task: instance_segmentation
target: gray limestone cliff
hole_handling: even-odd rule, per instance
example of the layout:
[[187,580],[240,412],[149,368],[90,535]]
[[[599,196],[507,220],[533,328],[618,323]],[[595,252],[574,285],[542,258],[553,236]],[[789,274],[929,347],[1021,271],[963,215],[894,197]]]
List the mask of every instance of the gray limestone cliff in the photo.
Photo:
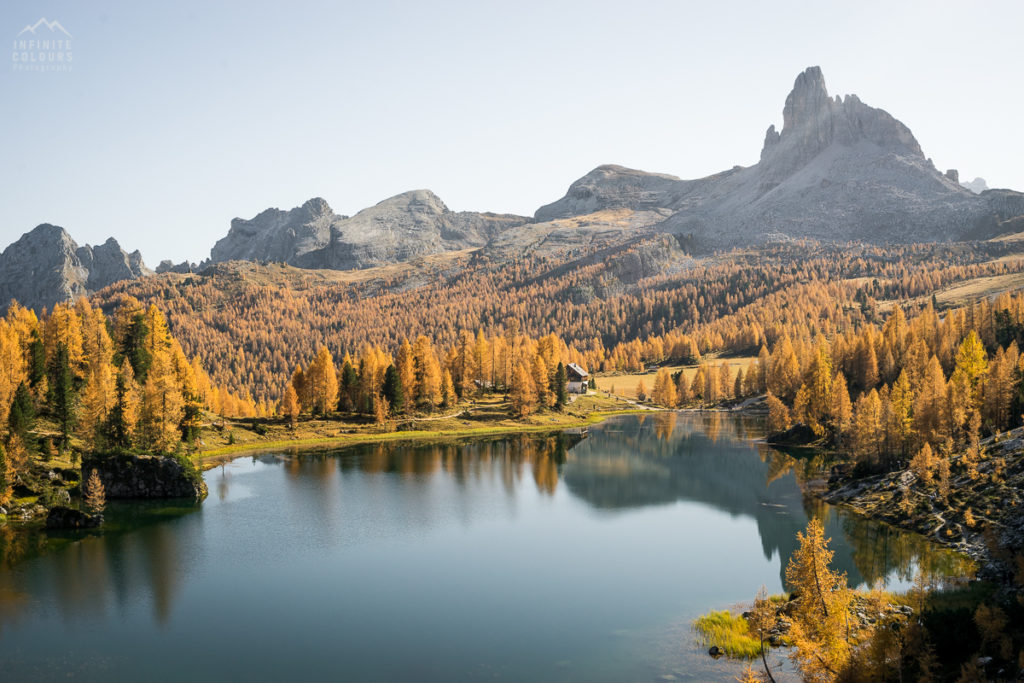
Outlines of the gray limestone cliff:
[[415,190],[389,198],[350,217],[335,214],[324,199],[316,198],[288,211],[269,209],[248,220],[237,218],[233,220],[228,235],[217,242],[211,252],[211,262],[238,260],[281,262],[304,268],[360,269],[406,261],[420,256],[483,246],[489,239],[512,226],[519,225],[530,220],[521,216],[468,212],[453,212],[433,193],[427,190]]
[[57,302],[70,301],[122,280],[138,278],[150,274],[138,251],[126,253],[112,237],[100,246],[78,246],[63,228],[48,224],[41,224],[7,247],[0,256],[0,312],[5,311],[11,300],[38,311],[44,308],[51,309]]
[[782,131],[769,126],[758,163],[692,181],[614,166],[601,166],[574,183],[563,198],[538,210],[535,218],[547,221],[614,209],[659,209],[668,215],[655,228],[689,238],[705,249],[755,244],[781,237],[808,237],[825,240],[883,242],[921,242],[990,237],[991,227],[1024,213],[1024,194],[1007,190],[977,194],[959,184],[956,172],[940,173],[925,156],[910,129],[887,112],[863,103],[856,95],[830,97],[820,68],[812,66],[798,76],[784,106]]

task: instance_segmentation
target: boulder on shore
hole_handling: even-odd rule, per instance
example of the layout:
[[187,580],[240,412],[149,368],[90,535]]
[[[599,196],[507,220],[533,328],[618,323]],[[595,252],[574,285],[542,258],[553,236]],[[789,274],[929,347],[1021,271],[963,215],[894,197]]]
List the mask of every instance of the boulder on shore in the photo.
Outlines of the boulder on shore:
[[49,510],[45,525],[47,529],[86,529],[99,527],[103,522],[103,516],[99,514],[93,515],[71,508],[63,506],[55,506]]
[[195,465],[183,457],[127,454],[91,455],[82,461],[83,481],[95,469],[104,487],[107,499],[118,498],[190,498],[201,501],[207,494],[207,487]]
[[812,428],[802,423],[797,423],[784,431],[771,434],[766,439],[767,443],[774,445],[793,446],[801,446],[811,444],[820,438],[814,432]]

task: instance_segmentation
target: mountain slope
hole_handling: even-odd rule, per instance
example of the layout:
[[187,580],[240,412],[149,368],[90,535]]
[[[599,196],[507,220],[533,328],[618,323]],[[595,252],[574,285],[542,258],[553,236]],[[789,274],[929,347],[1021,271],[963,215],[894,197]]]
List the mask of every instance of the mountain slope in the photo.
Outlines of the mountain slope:
[[150,274],[138,251],[126,254],[112,237],[102,245],[79,247],[63,228],[48,224],[41,224],[10,245],[0,256],[0,312],[5,311],[12,299],[31,309],[53,308],[54,303],[71,300],[89,294],[121,280],[135,279]]
[[867,106],[854,95],[830,98],[820,69],[813,66],[798,76],[784,107],[782,132],[769,126],[759,163],[747,168],[739,167],[695,181],[611,166],[601,166],[574,183],[565,197],[536,211],[537,220],[549,220],[611,209],[660,209],[671,213],[658,228],[678,235],[692,235],[697,244],[709,248],[750,245],[781,237],[809,237],[826,240],[882,242],[924,242],[986,237],[998,223],[1024,213],[1024,195],[1004,189],[976,194],[958,184],[956,172],[940,173],[925,156],[909,128],[883,110]]
[[471,212],[453,212],[430,190],[415,190],[389,198],[350,217],[335,214],[324,199],[315,198],[289,211],[268,209],[250,220],[234,218],[229,234],[217,242],[211,252],[211,261],[246,260],[284,262],[298,267],[346,270],[367,268],[402,262],[421,256],[482,246],[492,237],[511,227],[529,221],[525,217]]

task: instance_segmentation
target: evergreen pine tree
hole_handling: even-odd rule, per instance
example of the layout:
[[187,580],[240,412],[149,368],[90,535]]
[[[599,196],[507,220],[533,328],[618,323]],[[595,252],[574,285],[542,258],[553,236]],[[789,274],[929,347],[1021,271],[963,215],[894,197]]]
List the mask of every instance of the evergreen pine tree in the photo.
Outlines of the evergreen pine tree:
[[131,365],[136,379],[140,384],[144,384],[150,366],[152,362],[152,355],[148,348],[147,339],[149,335],[149,328],[146,321],[146,316],[144,312],[140,311],[133,316],[122,344],[121,352]]
[[202,426],[202,405],[198,397],[193,395],[186,395],[185,400],[182,419],[180,425],[183,442],[189,445],[198,445],[201,436]]
[[75,422],[74,401],[74,389],[73,374],[66,344],[58,342],[49,370],[49,386],[48,405],[50,412],[56,419],[60,428],[61,440],[60,447],[63,451],[70,445],[70,435]]
[[28,349],[28,375],[29,383],[32,388],[36,388],[46,378],[45,346],[39,335],[38,330],[33,330],[31,339]]
[[561,411],[568,402],[567,381],[567,375],[565,367],[563,363],[559,362],[557,366],[553,381],[553,385],[552,390],[555,396],[555,407]]
[[126,380],[124,374],[119,372],[115,381],[115,401],[108,415],[102,431],[108,448],[119,451],[130,449],[132,445],[131,438],[131,422],[130,417],[131,411],[128,404]]
[[23,442],[28,444],[28,433],[33,427],[36,415],[34,402],[31,392],[23,381],[18,387],[13,398],[8,417],[8,434],[20,437]]
[[354,396],[358,388],[359,380],[358,374],[356,369],[350,361],[346,359],[343,364],[340,381],[339,398],[339,410],[343,412],[348,412],[354,409],[355,402]]
[[385,371],[382,387],[382,395],[387,400],[389,405],[394,413],[398,413],[402,412],[405,402],[405,393],[401,377],[396,367],[392,363]]

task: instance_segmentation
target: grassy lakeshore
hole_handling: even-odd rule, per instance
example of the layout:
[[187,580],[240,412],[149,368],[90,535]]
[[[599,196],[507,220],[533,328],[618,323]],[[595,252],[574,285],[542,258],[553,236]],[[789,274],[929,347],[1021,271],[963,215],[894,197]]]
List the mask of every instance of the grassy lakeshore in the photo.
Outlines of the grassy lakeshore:
[[561,412],[548,410],[522,418],[512,417],[508,402],[498,395],[463,403],[439,415],[400,416],[390,419],[384,424],[376,424],[372,420],[349,417],[318,419],[302,418],[293,430],[284,418],[250,419],[219,419],[204,431],[202,448],[192,456],[202,466],[212,466],[223,459],[263,451],[297,447],[334,446],[386,441],[446,439],[512,433],[547,431],[592,425],[612,416],[648,411],[618,398],[595,393],[578,398]]

